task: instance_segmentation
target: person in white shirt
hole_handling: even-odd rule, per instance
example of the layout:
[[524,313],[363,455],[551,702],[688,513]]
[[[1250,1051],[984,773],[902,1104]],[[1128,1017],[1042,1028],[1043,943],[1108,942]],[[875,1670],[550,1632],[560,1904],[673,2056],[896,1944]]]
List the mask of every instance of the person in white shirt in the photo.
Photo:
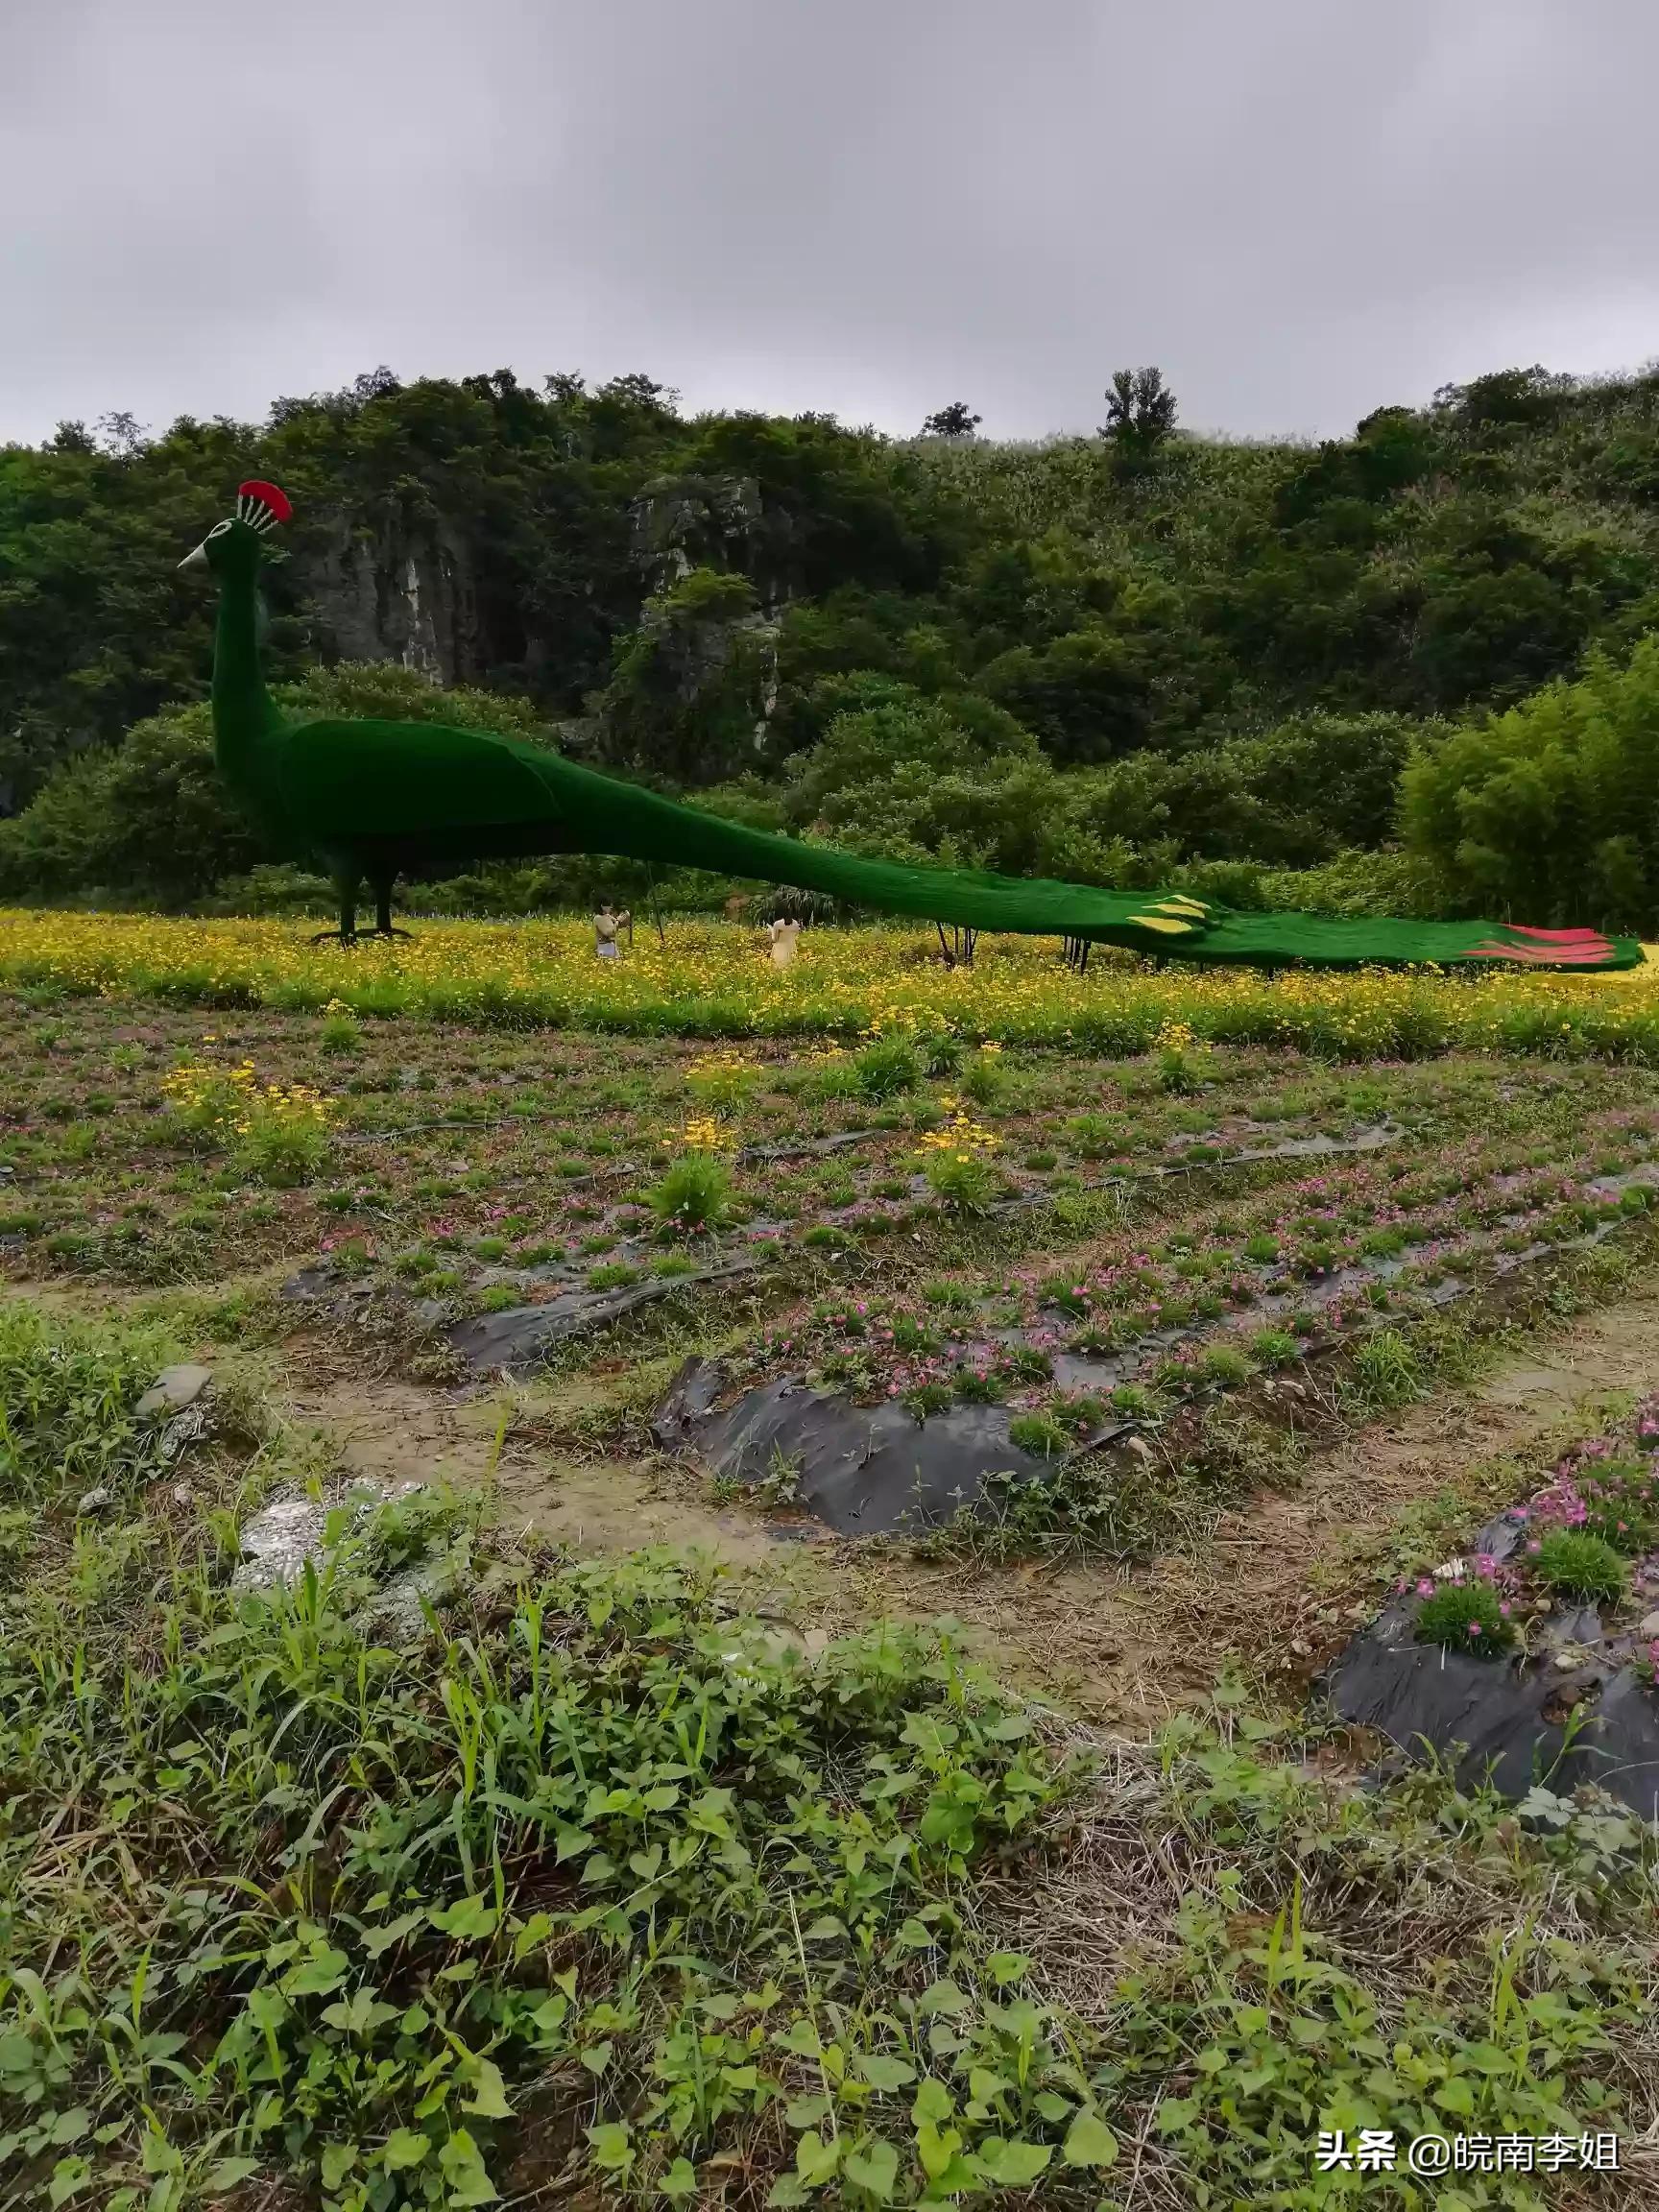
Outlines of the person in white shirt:
[[631,929],[631,915],[627,910],[617,913],[608,902],[603,903],[592,919],[595,937],[595,951],[598,958],[612,960],[619,958],[619,932],[624,927]]

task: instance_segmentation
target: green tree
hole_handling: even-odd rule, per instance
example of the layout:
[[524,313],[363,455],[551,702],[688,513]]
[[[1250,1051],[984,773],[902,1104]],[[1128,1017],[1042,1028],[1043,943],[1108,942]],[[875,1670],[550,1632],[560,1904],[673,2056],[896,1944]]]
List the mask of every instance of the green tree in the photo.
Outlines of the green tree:
[[1601,926],[1648,930],[1659,912],[1659,637],[1638,644],[1625,668],[1598,654],[1576,683],[1556,682],[1498,717],[1487,717],[1416,752],[1403,777],[1402,820],[1409,850],[1435,868],[1465,905],[1550,926]]
[[1157,367],[1117,370],[1106,397],[1108,418],[1098,433],[1113,445],[1120,466],[1132,469],[1145,466],[1176,424],[1177,401]]
[[968,438],[980,424],[983,417],[971,411],[965,402],[957,400],[926,417],[922,427],[922,435],[951,439]]

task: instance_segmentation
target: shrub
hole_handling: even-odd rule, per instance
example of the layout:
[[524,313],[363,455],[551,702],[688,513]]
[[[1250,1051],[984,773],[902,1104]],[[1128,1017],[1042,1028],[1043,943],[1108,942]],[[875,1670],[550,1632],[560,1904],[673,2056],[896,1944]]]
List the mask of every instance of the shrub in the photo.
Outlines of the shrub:
[[1418,1641],[1483,1656],[1498,1656],[1514,1644],[1513,1626],[1496,1586],[1486,1580],[1479,1579],[1439,1584],[1424,1600],[1416,1616],[1413,1629]]
[[293,1187],[311,1180],[326,1163],[329,1147],[329,1102],[303,1085],[271,1086],[247,1099],[241,1118],[233,1124],[238,1164],[261,1180],[276,1187]]
[[1571,1529],[1553,1529],[1527,1546],[1527,1567],[1551,1594],[1588,1602],[1613,1602],[1623,1597],[1628,1586],[1628,1568],[1616,1551],[1600,1537]]
[[922,1077],[922,1063],[915,1048],[907,1039],[896,1037],[875,1039],[854,1056],[853,1065],[858,1094],[873,1101],[886,1100],[916,1088]]
[[987,1156],[997,1148],[998,1140],[959,1111],[949,1124],[923,1137],[923,1172],[944,1208],[968,1214],[982,1214],[988,1212],[999,1189],[999,1180]]
[[356,1015],[345,1002],[333,998],[324,1009],[325,1017],[319,1032],[319,1040],[322,1049],[332,1054],[345,1056],[359,1053],[363,1047],[363,1033]]
[[695,1234],[714,1230],[731,1216],[734,1196],[732,1174],[725,1162],[710,1153],[693,1151],[677,1160],[646,1195],[646,1202],[664,1227],[680,1234]]
[[1551,684],[1496,719],[1471,725],[1413,757],[1402,779],[1402,820],[1408,843],[1473,910],[1514,911],[1540,925],[1587,924],[1646,929],[1653,919],[1659,887],[1659,849],[1647,815],[1630,805],[1630,794],[1651,788],[1659,763],[1659,637],[1639,642],[1624,668],[1596,654],[1577,682]]

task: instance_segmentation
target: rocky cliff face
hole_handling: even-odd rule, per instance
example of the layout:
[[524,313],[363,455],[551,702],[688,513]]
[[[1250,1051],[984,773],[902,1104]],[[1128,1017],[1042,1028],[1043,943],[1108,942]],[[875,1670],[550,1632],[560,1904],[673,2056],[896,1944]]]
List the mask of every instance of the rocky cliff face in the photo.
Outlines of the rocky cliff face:
[[492,659],[482,633],[472,562],[465,534],[446,519],[412,533],[388,524],[368,532],[343,517],[327,543],[300,563],[299,582],[314,607],[321,645],[343,661],[396,661],[445,685],[477,681]]
[[[734,772],[763,749],[775,698],[777,613],[790,594],[787,521],[767,515],[755,478],[667,476],[646,484],[630,506],[629,556],[637,597],[622,617],[637,624],[638,660],[648,664],[656,709],[641,723],[612,696],[603,713],[561,726],[569,749],[620,765],[685,774],[693,781]],[[392,516],[369,521],[344,515],[296,558],[295,581],[313,612],[315,641],[325,654],[347,661],[399,663],[446,685],[482,682],[510,664],[522,671],[533,690],[553,640],[532,638],[498,580],[486,591],[479,581],[489,563],[464,517],[446,516],[411,524]],[[740,610],[664,608],[662,602],[696,569],[750,578],[756,589]]]
[[632,507],[632,552],[646,595],[661,594],[697,566],[748,573],[765,603],[773,596],[766,575],[765,518],[758,483],[754,478],[683,476],[657,479],[643,487]]

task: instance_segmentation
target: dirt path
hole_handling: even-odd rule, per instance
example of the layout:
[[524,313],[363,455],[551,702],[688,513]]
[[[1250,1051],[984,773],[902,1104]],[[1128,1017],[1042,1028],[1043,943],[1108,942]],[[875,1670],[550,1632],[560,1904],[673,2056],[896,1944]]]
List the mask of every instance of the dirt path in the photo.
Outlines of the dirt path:
[[1445,1492],[1481,1504],[1498,1461],[1513,1455],[1519,1481],[1537,1475],[1564,1443],[1596,1422],[1598,1400],[1659,1387],[1659,1295],[1612,1306],[1565,1329],[1547,1358],[1532,1350],[1506,1362],[1472,1391],[1438,1395],[1357,1433],[1334,1451],[1310,1459],[1294,1493],[1259,1497],[1224,1516],[1206,1549],[1122,1573],[1030,1564],[983,1572],[936,1570],[873,1555],[842,1557],[858,1609],[870,1615],[953,1616],[984,1657],[1094,1720],[1139,1729],[1208,1692],[1222,1662],[1300,1669],[1352,1625],[1347,1599],[1406,1509]]
[[705,1483],[612,1460],[589,1461],[522,1449],[510,1435],[516,1400],[502,1394],[462,1395],[389,1381],[301,1386],[286,1397],[283,1408],[295,1423],[324,1431],[349,1473],[389,1483],[410,1478],[492,1488],[507,1527],[535,1528],[585,1552],[613,1552],[658,1544],[703,1551],[736,1569],[778,1569],[786,1575],[804,1548],[797,1539],[738,1503],[724,1511],[710,1504]]

